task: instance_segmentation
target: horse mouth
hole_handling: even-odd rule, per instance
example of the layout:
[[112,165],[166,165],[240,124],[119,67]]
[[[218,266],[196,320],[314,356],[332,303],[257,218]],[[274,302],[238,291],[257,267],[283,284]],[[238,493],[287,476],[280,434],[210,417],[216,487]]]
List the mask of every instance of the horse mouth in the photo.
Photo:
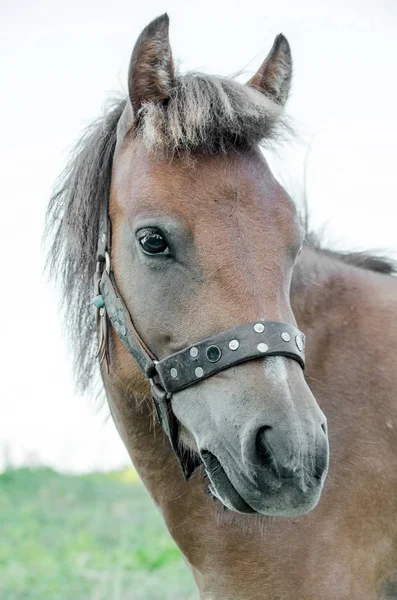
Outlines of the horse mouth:
[[221,502],[224,507],[235,512],[246,514],[257,514],[257,511],[250,506],[239,494],[231,482],[219,461],[210,451],[203,451],[200,453],[208,477],[210,481],[209,490],[213,496]]
[[322,481],[317,480],[306,484],[304,488],[300,487],[296,482],[290,479],[283,479],[278,482],[277,489],[263,488],[246,492],[250,499],[249,502],[241,496],[225,471],[218,459],[210,451],[201,451],[201,456],[209,482],[209,493],[223,505],[224,509],[243,514],[259,514],[271,516],[294,517],[306,514],[316,506],[319,500],[322,488]]

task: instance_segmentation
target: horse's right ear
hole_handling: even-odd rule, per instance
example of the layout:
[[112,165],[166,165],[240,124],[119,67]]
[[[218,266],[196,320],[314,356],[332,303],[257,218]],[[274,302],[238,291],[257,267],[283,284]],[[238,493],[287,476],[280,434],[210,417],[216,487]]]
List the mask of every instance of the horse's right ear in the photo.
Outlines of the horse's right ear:
[[141,33],[135,45],[129,66],[128,79],[129,98],[135,115],[143,103],[153,101],[163,102],[168,99],[173,87],[174,79],[174,69],[171,49],[169,39],[169,15],[164,14],[151,22]]

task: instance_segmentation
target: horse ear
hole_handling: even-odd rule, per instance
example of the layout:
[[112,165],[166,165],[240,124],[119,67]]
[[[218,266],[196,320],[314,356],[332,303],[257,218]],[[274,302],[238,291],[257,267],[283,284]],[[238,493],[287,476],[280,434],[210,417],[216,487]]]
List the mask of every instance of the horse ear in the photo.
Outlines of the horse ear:
[[129,98],[135,114],[144,102],[153,101],[164,101],[168,99],[173,86],[174,78],[174,69],[169,38],[169,15],[164,14],[151,22],[141,33],[135,45],[129,66],[128,79]]
[[260,91],[282,106],[287,102],[290,89],[292,74],[292,58],[289,44],[286,38],[280,33],[276,38],[268,55],[255,75],[248,81],[247,85]]

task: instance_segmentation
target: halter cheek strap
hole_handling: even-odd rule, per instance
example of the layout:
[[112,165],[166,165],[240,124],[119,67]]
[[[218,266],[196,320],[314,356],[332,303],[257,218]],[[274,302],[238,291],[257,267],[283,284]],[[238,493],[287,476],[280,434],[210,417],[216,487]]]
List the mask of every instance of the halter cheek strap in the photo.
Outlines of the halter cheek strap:
[[93,302],[96,308],[99,343],[98,357],[101,363],[105,362],[109,370],[108,333],[108,321],[150,382],[153,400],[159,421],[170,442],[184,474],[187,479],[198,464],[189,460],[181,454],[178,443],[178,423],[172,411],[170,402],[172,394],[180,391],[235,365],[254,359],[272,356],[285,356],[298,362],[305,369],[305,336],[295,327],[287,323],[271,321],[261,321],[237,326],[229,330],[200,341],[159,361],[147,346],[135,327],[130,314],[119,292],[111,269],[110,254],[110,223],[106,204],[100,227],[97,255],[97,267],[94,279],[95,295]]

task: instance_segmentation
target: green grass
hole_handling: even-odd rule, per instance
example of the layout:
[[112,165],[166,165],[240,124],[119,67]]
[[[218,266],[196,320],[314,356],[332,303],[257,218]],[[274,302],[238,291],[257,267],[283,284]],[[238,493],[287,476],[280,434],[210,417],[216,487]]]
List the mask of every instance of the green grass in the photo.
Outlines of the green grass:
[[156,509],[132,470],[115,473],[78,476],[61,475],[51,469],[10,469],[0,476],[0,600],[198,600],[192,578]]

